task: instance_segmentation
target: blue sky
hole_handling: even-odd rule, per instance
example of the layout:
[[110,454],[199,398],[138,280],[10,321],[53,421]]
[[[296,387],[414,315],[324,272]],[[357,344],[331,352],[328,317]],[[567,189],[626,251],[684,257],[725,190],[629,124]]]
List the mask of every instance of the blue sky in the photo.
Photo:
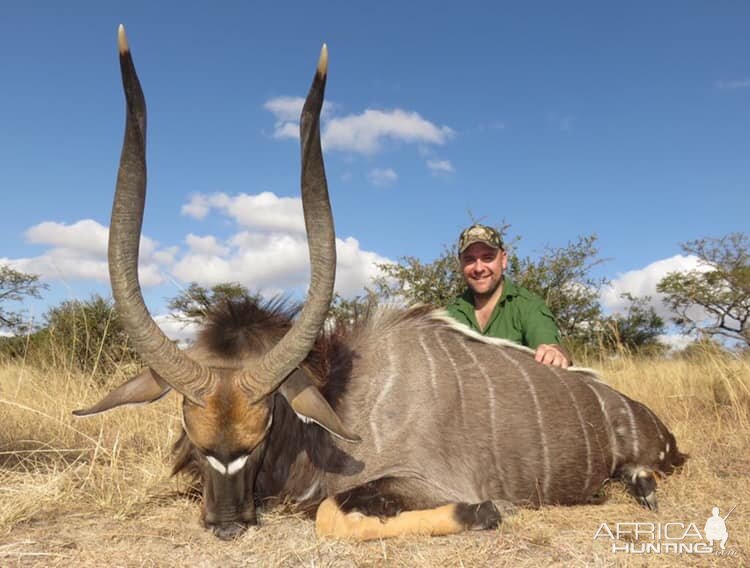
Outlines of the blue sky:
[[124,121],[124,108],[116,52],[116,25],[125,24],[149,108],[149,192],[144,233],[148,239],[142,267],[146,298],[155,314],[189,279],[208,284],[232,278],[267,293],[304,291],[307,273],[303,235],[299,232],[299,147],[292,134],[300,97],[306,93],[322,42],[329,45],[330,61],[324,129],[327,169],[339,244],[339,291],[352,295],[374,272],[371,262],[409,255],[432,261],[473,217],[490,224],[512,223],[511,233],[522,236],[520,254],[536,255],[545,245],[561,246],[580,235],[597,233],[602,257],[611,259],[598,270],[616,283],[603,300],[614,309],[621,290],[647,294],[665,271],[695,265],[680,253],[679,242],[747,230],[750,207],[750,2],[676,2],[467,2],[438,5],[432,2],[99,2],[5,1],[0,22],[0,189],[4,198],[0,260],[42,275],[51,287],[35,311],[63,299],[109,292],[103,253]]

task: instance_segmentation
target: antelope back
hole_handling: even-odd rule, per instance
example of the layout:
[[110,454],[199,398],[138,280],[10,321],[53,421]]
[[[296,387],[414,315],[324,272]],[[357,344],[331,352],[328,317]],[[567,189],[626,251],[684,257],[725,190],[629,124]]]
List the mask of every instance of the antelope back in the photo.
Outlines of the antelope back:
[[592,372],[564,370],[539,364],[528,349],[497,340],[489,340],[468,332],[465,328],[418,311],[408,315],[384,312],[373,318],[366,328],[353,336],[349,347],[354,353],[346,394],[337,408],[338,416],[364,439],[361,445],[348,451],[367,464],[361,475],[339,481],[351,486],[387,475],[396,476],[416,471],[462,501],[473,502],[490,497],[537,504],[542,502],[575,503],[595,492],[610,475],[614,461],[606,414],[597,396],[598,380]]

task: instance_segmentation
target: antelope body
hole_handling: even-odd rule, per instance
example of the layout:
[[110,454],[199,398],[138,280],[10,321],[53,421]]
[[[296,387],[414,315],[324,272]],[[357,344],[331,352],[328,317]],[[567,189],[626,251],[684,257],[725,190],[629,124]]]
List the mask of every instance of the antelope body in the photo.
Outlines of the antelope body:
[[375,538],[414,533],[441,534],[496,526],[501,518],[497,506],[590,503],[608,478],[623,479],[644,505],[655,509],[655,473],[667,474],[684,461],[672,434],[648,408],[613,390],[587,370],[563,370],[534,362],[533,351],[501,340],[488,340],[449,320],[445,315],[419,308],[403,311],[382,309],[327,331],[323,327],[332,294],[335,265],[334,234],[320,145],[319,120],[327,69],[325,45],[301,118],[302,196],[311,255],[312,283],[302,313],[278,303],[261,306],[249,300],[222,303],[212,309],[194,347],[182,353],[163,335],[146,310],[137,280],[137,256],[145,194],[145,104],[124,33],[120,28],[120,54],[128,111],[125,137],[110,230],[110,273],[118,312],[148,368],[80,415],[94,414],[128,403],[155,401],[172,389],[183,395],[183,436],[177,444],[176,470],[195,474],[203,489],[203,522],[222,538],[236,537],[257,520],[255,500],[290,500],[316,513],[316,526],[320,536]]

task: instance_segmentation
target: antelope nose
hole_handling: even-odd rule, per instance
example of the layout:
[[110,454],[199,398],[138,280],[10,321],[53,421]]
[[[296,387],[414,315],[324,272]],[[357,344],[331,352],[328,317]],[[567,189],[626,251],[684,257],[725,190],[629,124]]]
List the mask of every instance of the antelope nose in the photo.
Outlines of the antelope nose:
[[210,527],[214,535],[220,539],[226,541],[240,537],[247,529],[246,523],[234,522],[220,524],[212,525]]

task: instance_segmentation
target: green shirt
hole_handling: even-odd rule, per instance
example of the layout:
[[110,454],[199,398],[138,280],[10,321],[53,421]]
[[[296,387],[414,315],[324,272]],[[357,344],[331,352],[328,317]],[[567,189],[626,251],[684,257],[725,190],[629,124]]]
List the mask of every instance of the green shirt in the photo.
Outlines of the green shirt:
[[510,340],[534,349],[541,344],[560,344],[560,333],[550,309],[540,297],[525,289],[514,284],[507,277],[503,283],[503,291],[484,330],[481,329],[477,321],[473,301],[473,294],[469,290],[446,307],[448,314],[458,321],[468,326],[482,335]]

